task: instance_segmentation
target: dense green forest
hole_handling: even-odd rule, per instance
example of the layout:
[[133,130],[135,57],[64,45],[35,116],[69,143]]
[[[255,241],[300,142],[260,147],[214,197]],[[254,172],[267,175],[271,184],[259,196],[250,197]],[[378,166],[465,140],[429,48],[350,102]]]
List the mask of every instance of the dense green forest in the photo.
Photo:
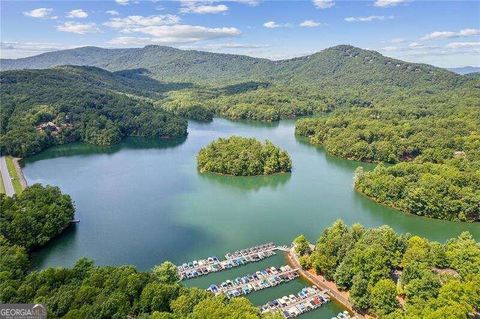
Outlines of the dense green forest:
[[372,50],[365,50],[348,45],[338,45],[307,56],[284,60],[274,61],[246,56],[177,49],[163,46],[150,45],[143,48],[115,49],[107,49],[95,47],[85,47],[46,53],[36,56],[13,60],[1,59],[2,70],[33,68],[47,68],[60,65],[86,65],[99,67],[111,71],[142,69],[148,71],[153,78],[167,82],[179,82],[218,87],[249,82],[281,83],[290,85],[305,84],[318,87],[325,85],[338,86],[343,84],[367,86],[373,84],[411,88],[425,87],[433,85],[442,86],[455,86],[465,82],[465,78],[446,70],[423,64],[410,63],[386,57]]
[[409,97],[395,94],[381,102],[377,102],[369,107],[357,107],[337,111],[328,116],[299,120],[296,124],[296,134],[308,138],[312,144],[321,145],[332,155],[354,160],[397,164],[392,167],[379,166],[372,172],[357,171],[355,184],[356,189],[379,202],[414,214],[443,219],[469,221],[478,221],[480,217],[480,110],[479,106],[480,96],[479,85],[473,82],[460,88],[434,94],[420,93]]
[[[270,121],[328,112],[339,108],[362,107],[374,107],[394,102],[398,104],[408,97],[424,96],[429,98],[446,90],[458,89],[473,84],[474,78],[459,75],[430,65],[410,63],[386,57],[374,51],[364,50],[348,45],[339,45],[308,56],[278,61],[273,61],[243,56],[213,53],[157,46],[129,49],[107,49],[88,47],[46,53],[35,57],[13,60],[2,60],[3,70],[25,68],[46,68],[60,64],[89,65],[104,68],[110,71],[125,84],[116,90],[148,97],[158,106],[189,119],[208,121],[215,115],[233,119],[245,119]],[[102,84],[105,80],[93,82]],[[162,86],[155,80],[162,81]]]
[[[271,121],[309,115],[325,114],[335,110],[343,110],[352,108],[371,109],[407,109],[413,106],[417,108],[416,115],[428,112],[430,107],[437,103],[455,105],[449,100],[458,101],[462,104],[471,103],[479,96],[472,93],[478,90],[478,84],[473,77],[459,75],[427,65],[409,63],[385,57],[374,51],[369,51],[343,45],[327,49],[309,56],[288,60],[278,61],[262,74],[254,71],[244,76],[241,81],[232,76],[234,83],[224,86],[215,82],[215,77],[209,85],[201,88],[195,86],[167,93],[168,104],[172,110],[192,106],[198,107],[220,116],[235,120],[240,119]],[[228,67],[224,72],[229,75]]]
[[291,172],[292,164],[290,157],[286,151],[282,150],[267,140],[263,143],[253,138],[246,138],[235,136],[227,138],[219,138],[200,150],[197,156],[197,162],[199,171],[203,173],[208,172],[230,175],[241,176],[266,175],[284,172]]
[[0,73],[0,78],[2,97],[2,106],[0,110],[0,150],[4,153],[22,157],[34,154],[52,145],[66,143],[78,140],[102,146],[114,144],[127,136],[141,136],[154,138],[177,137],[187,135],[187,122],[179,117],[153,105],[147,98],[134,94],[141,94],[145,96],[170,89],[169,85],[164,86],[140,75],[124,74],[114,74],[100,69],[87,67],[59,67],[54,69],[40,70],[7,71]]
[[79,259],[72,268],[49,268],[39,271],[30,271],[30,261],[28,252],[47,243],[65,229],[74,215],[74,207],[70,197],[61,193],[57,187],[35,185],[25,188],[22,194],[11,198],[0,193],[0,303],[46,303],[49,318],[96,318],[101,319],[134,317],[148,319],[183,318],[202,319],[206,318],[219,319],[227,318],[236,319],[282,318],[275,315],[261,316],[258,308],[254,306],[245,298],[237,298],[231,301],[224,297],[217,297],[201,289],[184,287],[180,284],[176,267],[169,261],[155,267],[149,272],[140,272],[132,266],[104,267],[95,266],[92,260]]
[[74,206],[70,196],[62,194],[58,187],[48,186],[42,186],[38,183],[26,188],[21,194],[12,198],[8,197],[4,194],[0,194],[0,234],[5,240],[23,247],[28,250],[44,245],[54,237],[58,235],[67,227],[74,216]]
[[464,164],[464,159],[448,160],[445,164],[429,163],[402,163],[392,166],[386,167],[382,165],[377,166],[372,172],[366,172],[361,168],[356,171],[355,186],[357,190],[381,203],[394,207],[412,214],[442,219],[475,222],[480,220],[480,171],[478,167],[479,160],[475,165]]
[[396,234],[389,226],[383,226],[378,228],[366,229],[358,224],[349,227],[341,221],[337,221],[330,227],[325,229],[316,243],[314,251],[310,252],[308,244],[303,236],[295,240],[297,254],[301,255],[302,267],[307,268],[312,267],[318,274],[322,274],[326,279],[335,281],[339,288],[349,291],[351,301],[359,311],[374,314],[380,318],[397,319],[411,319],[416,318],[431,319],[446,318],[467,319],[480,310],[480,244],[476,242],[467,231],[443,244],[433,242],[417,236]]
[[[3,68],[32,67],[47,67],[60,63],[87,64],[109,68],[113,73],[94,67],[60,67],[44,70],[3,71],[0,75],[3,102],[0,112],[0,148],[2,152],[18,156],[27,156],[38,152],[49,146],[78,140],[100,145],[115,144],[125,136],[172,137],[186,135],[187,119],[210,121],[215,115],[232,119],[271,121],[302,116],[317,116],[312,119],[298,120],[295,134],[307,137],[311,143],[324,146],[329,153],[348,159],[388,163],[409,162],[393,171],[379,169],[374,173],[358,174],[356,182],[357,189],[377,201],[415,214],[446,219],[474,221],[479,219],[478,171],[480,167],[480,82],[475,75],[463,76],[428,65],[410,63],[385,57],[377,52],[341,45],[304,57],[280,61],[151,46],[139,49],[103,49],[90,47],[48,53],[34,57],[2,63]],[[426,183],[432,178],[436,186],[428,190],[413,185],[418,181]],[[424,163],[439,164],[420,167]],[[443,203],[432,198],[444,198]]]

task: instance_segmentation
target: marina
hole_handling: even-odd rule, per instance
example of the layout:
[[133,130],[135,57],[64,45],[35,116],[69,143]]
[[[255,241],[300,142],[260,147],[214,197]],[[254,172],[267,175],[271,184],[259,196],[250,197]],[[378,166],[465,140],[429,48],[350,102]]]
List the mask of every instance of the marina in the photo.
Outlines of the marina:
[[274,312],[279,312],[286,318],[293,318],[305,313],[316,309],[320,307],[324,304],[330,301],[330,297],[327,295],[327,291],[321,291],[314,285],[312,286],[303,288],[297,295],[293,295],[293,294],[273,300],[260,307],[261,313]]
[[197,260],[177,266],[178,273],[181,280],[189,279],[215,272],[233,268],[252,262],[256,262],[274,255],[277,248],[274,243],[269,243],[260,245],[225,254],[225,260],[219,260],[219,258],[215,256],[209,257],[205,259]]
[[273,267],[266,268],[265,270],[255,272],[255,273],[234,279],[225,281],[218,285],[212,284],[207,290],[217,295],[219,294],[223,294],[230,298],[246,295],[252,292],[276,286],[282,283],[288,282],[298,277],[299,278],[298,269],[293,269],[287,265],[279,268]]

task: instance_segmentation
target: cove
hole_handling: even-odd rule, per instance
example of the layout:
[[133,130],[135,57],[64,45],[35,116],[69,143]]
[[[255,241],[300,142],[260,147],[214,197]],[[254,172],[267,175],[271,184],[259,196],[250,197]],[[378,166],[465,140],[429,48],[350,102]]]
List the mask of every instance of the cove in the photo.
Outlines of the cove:
[[[24,160],[24,173],[29,184],[39,183],[59,186],[63,192],[71,195],[76,204],[77,216],[82,221],[33,255],[34,267],[38,269],[50,266],[71,266],[77,259],[85,256],[94,259],[98,265],[113,265],[132,264],[145,271],[165,260],[179,263],[213,255],[222,256],[227,252],[271,241],[280,244],[288,244],[296,235],[304,233],[313,243],[324,229],[340,218],[349,224],[360,223],[367,227],[374,227],[386,224],[398,232],[416,234],[442,242],[467,230],[480,241],[480,225],[436,220],[405,214],[377,204],[353,190],[353,172],[359,165],[371,170],[373,165],[336,158],[294,136],[294,121],[282,121],[275,124],[236,122],[215,118],[211,123],[189,122],[189,137],[176,140],[151,140],[130,138],[115,146],[106,148],[83,144],[74,144],[54,147]],[[197,173],[195,155],[203,147],[218,137],[237,135],[270,140],[290,154],[293,164],[292,174],[252,177],[233,177]],[[222,273],[218,273],[186,284],[203,287],[269,266],[280,266],[285,262],[280,254],[272,259]],[[298,291],[306,284],[298,280],[288,284],[253,294],[249,297],[256,305]],[[332,303],[303,317],[328,318],[341,309]]]

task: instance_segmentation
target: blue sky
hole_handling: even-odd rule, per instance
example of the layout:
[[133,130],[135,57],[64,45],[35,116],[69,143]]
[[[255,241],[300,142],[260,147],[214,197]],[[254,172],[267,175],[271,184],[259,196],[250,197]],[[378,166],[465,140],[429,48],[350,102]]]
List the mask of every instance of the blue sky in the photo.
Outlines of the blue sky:
[[113,0],[109,1],[1,1],[1,58],[15,58],[29,56],[53,50],[89,45],[105,47],[140,47],[150,44],[168,45],[180,48],[242,54],[273,59],[289,58],[313,53],[337,44],[349,44],[363,48],[376,50],[388,56],[445,67],[455,67],[469,65],[480,66],[480,1],[369,0],[365,1],[314,0],[310,1],[264,1],[258,0],[212,1],[167,1]]

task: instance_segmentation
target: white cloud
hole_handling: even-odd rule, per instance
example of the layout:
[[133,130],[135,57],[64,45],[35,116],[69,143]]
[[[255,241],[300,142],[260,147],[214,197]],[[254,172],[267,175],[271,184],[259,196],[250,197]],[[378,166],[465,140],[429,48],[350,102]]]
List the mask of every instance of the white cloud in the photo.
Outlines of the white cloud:
[[270,47],[270,45],[268,44],[256,44],[234,43],[230,42],[228,43],[219,43],[204,45],[184,45],[180,46],[180,48],[185,49],[204,50],[209,51],[218,51],[234,49],[234,50],[241,49],[261,49]]
[[135,29],[133,31],[147,34],[159,38],[165,37],[166,38],[173,38],[183,42],[189,42],[226,37],[236,36],[241,33],[238,29],[231,27],[211,28],[202,26],[186,25],[172,25],[170,26],[149,26]]
[[269,21],[265,23],[262,25],[266,28],[270,28],[271,29],[276,28],[287,27],[291,25],[287,23],[288,24],[279,24],[273,21]]
[[130,2],[130,0],[115,0],[116,3],[120,5],[128,5]]
[[234,2],[244,4],[251,6],[257,6],[259,4],[260,0],[232,0],[229,2]]
[[70,11],[67,16],[69,18],[84,18],[88,17],[88,13],[81,9],[75,9]]
[[373,16],[357,17],[348,17],[344,19],[345,21],[350,22],[365,22],[378,21],[382,21],[387,20],[394,19],[394,16],[377,16],[371,15]]
[[333,7],[335,4],[336,3],[332,0],[313,0],[313,4],[318,8],[321,9],[325,9]]
[[39,8],[24,12],[22,13],[26,16],[28,16],[33,18],[48,19],[57,19],[58,17],[52,15],[53,11],[53,9],[51,8]]
[[380,50],[387,51],[393,51],[402,52],[418,50],[436,50],[440,48],[437,46],[428,46],[424,44],[416,42],[412,42],[405,46],[390,46],[384,47]]
[[313,27],[317,27],[322,25],[322,23],[311,20],[306,20],[299,24],[302,27],[309,27],[309,28]]
[[408,46],[409,49],[437,49],[440,47],[436,46],[428,46],[424,44],[416,42],[411,42]]
[[85,24],[69,21],[57,26],[57,30],[62,32],[66,32],[79,34],[96,33],[100,32],[99,28],[97,27],[95,23],[83,23]]
[[409,44],[409,47],[412,48],[419,48],[424,47],[424,45],[416,42],[413,42]]
[[238,36],[242,33],[237,28],[231,27],[209,28],[209,27],[189,25],[164,25],[142,26],[128,28],[129,32],[140,33],[148,35],[151,37],[117,37],[108,42],[112,44],[127,45],[161,44],[167,44],[188,43],[206,40],[215,39]]
[[174,15],[169,14],[165,15],[139,16],[130,16],[123,18],[112,18],[103,25],[117,29],[124,33],[138,33],[147,35],[150,37],[117,37],[109,42],[115,44],[126,45],[130,44],[135,45],[145,44],[186,43],[210,39],[238,36],[241,32],[237,28],[231,27],[222,27],[212,28],[201,26],[179,24],[181,17]]
[[252,49],[265,48],[271,46],[267,44],[253,44],[233,43],[220,43],[218,44],[211,44],[203,47],[206,47],[204,48],[221,49]]
[[177,43],[173,41],[168,43],[169,39],[163,38],[165,39],[158,39],[146,37],[117,37],[115,38],[108,41],[109,44],[118,45],[130,46],[133,45],[147,45],[164,44],[162,45],[168,44],[172,44]]
[[451,31],[436,31],[426,35],[420,39],[424,40],[432,40],[441,39],[454,38],[471,36],[475,36],[480,35],[480,29],[477,29],[469,28],[467,29],[463,29],[457,32]]
[[79,46],[71,46],[62,44],[54,43],[27,42],[10,42],[0,42],[0,56],[3,58],[19,58],[26,57],[52,51],[74,48]]
[[445,46],[448,48],[456,49],[467,48],[473,48],[480,47],[480,42],[451,42],[453,43],[449,43]]
[[454,65],[458,65],[458,61],[462,61],[463,65],[474,64],[478,64],[478,56],[480,56],[480,41],[474,41],[472,42],[452,42],[442,46],[435,46],[427,45],[417,42],[412,42],[408,44],[395,46],[387,46],[380,49],[380,51],[388,55],[402,60],[420,63],[426,63],[446,67]]
[[399,49],[398,47],[394,46],[389,46],[381,48],[382,51],[398,51]]
[[115,10],[110,10],[106,11],[106,13],[112,16],[118,16],[119,14],[119,12]]
[[403,38],[394,38],[388,41],[388,42],[393,44],[404,43],[406,40]]
[[377,0],[374,2],[374,6],[379,7],[389,7],[396,6],[403,3],[409,2],[411,0]]
[[211,2],[186,0],[182,0],[181,5],[180,12],[185,13],[209,14],[223,13],[229,10],[228,6],[221,4],[216,5]]
[[107,26],[113,28],[120,29],[124,32],[132,32],[134,28],[144,27],[149,26],[154,26],[171,25],[176,24],[180,22],[180,17],[174,15],[168,14],[166,15],[138,16],[130,16],[123,18],[112,18],[107,22],[103,23]]

